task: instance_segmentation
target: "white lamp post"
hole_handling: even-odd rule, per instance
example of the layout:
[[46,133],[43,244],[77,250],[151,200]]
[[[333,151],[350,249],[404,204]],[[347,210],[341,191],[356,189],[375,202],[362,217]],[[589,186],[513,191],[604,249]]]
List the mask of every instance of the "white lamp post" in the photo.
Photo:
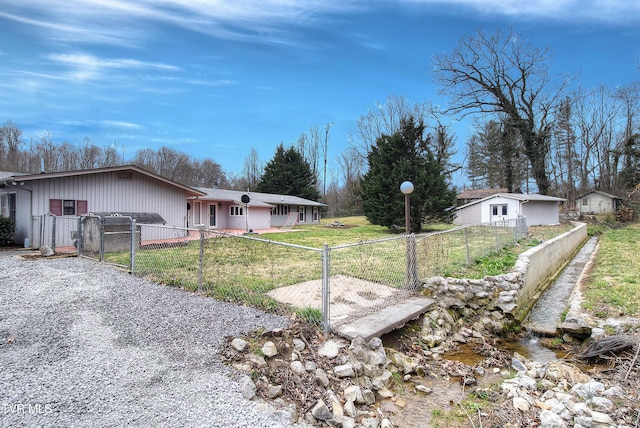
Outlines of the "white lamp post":
[[410,235],[410,204],[409,195],[414,191],[414,184],[409,181],[404,181],[400,186],[400,190],[405,196],[405,233]]

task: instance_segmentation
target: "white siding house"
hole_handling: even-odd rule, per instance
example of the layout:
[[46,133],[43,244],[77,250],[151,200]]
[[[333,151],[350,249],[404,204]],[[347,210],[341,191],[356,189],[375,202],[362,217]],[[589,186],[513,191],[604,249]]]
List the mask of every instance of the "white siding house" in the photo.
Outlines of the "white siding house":
[[545,195],[533,194],[500,193],[474,201],[456,208],[456,217],[453,223],[460,225],[486,223],[514,219],[523,216],[527,218],[527,225],[546,225],[559,223],[559,206],[565,199]]
[[15,242],[20,244],[27,238],[32,237],[35,226],[34,218],[50,214],[59,216],[62,220],[93,212],[127,213],[157,213],[163,218],[168,226],[186,227],[188,218],[187,197],[204,195],[200,191],[165,178],[132,165],[96,169],[27,175],[15,174],[0,181],[0,199],[15,198],[15,214],[16,225]]
[[[257,230],[283,226],[287,224],[320,224],[320,208],[327,206],[322,203],[294,196],[230,190],[205,188],[196,188],[205,195],[194,197],[189,201],[190,207],[190,224],[197,226],[201,225],[210,229],[232,229]],[[248,198],[248,202],[243,202],[243,197]]]
[[594,190],[578,197],[575,201],[575,205],[580,214],[600,214],[615,213],[620,207],[622,203],[622,198],[600,191]]

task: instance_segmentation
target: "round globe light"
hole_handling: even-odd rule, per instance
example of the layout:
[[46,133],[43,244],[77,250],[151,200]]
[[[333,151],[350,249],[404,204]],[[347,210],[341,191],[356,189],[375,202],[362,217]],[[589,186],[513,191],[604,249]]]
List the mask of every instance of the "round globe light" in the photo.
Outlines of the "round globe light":
[[409,181],[405,181],[400,185],[400,189],[403,194],[408,195],[412,193],[414,189],[414,184]]

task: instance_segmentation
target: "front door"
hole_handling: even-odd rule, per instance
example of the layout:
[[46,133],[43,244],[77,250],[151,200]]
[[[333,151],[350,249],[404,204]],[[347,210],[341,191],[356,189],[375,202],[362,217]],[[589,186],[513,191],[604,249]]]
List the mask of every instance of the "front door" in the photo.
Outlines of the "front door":
[[209,227],[215,227],[216,225],[216,205],[212,204],[210,205],[209,206]]

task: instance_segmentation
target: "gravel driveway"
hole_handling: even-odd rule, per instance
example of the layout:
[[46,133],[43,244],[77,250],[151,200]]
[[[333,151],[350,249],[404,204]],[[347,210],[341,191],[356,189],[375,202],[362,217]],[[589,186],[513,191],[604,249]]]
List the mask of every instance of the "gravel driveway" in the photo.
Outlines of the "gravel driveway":
[[221,363],[218,353],[225,335],[237,335],[263,327],[285,326],[285,319],[249,308],[224,303],[187,292],[135,278],[112,267],[88,260],[72,258],[26,260],[14,252],[0,252],[0,426],[155,426],[264,427],[286,426],[283,415],[270,407],[244,399],[232,371]]

